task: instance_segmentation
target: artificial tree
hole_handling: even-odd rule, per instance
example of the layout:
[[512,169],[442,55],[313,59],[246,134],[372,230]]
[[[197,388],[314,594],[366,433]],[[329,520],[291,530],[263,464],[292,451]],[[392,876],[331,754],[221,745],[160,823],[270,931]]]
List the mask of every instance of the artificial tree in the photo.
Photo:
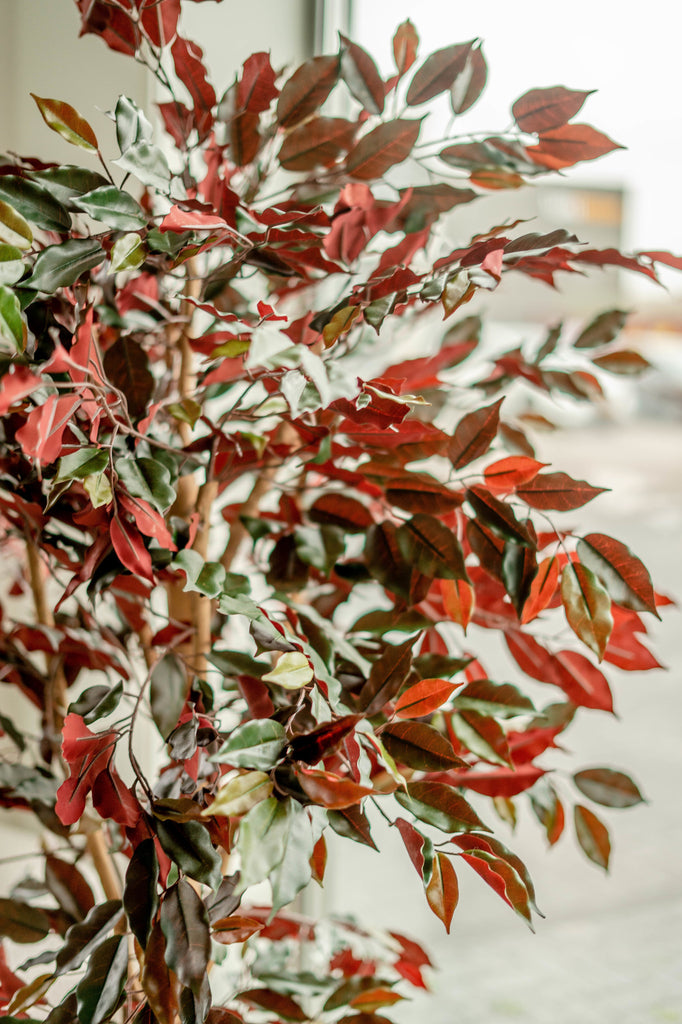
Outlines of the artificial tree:
[[[143,111],[122,95],[111,115],[121,156],[107,164],[89,121],[64,101],[36,96],[37,111],[84,159],[67,167],[9,155],[0,166],[1,511],[3,560],[16,567],[2,609],[2,687],[19,690],[39,723],[39,735],[27,734],[3,713],[0,797],[4,806],[38,818],[45,831],[44,871],[0,900],[0,932],[13,943],[37,944],[23,968],[0,958],[0,997],[9,1018],[100,1024],[110,1018],[231,1024],[246,1019],[382,1021],[406,983],[423,988],[427,955],[405,935],[371,936],[351,921],[309,922],[286,908],[312,879],[323,883],[328,830],[375,849],[371,823],[381,813],[397,831],[431,908],[448,930],[457,901],[457,873],[472,869],[530,924],[535,893],[526,867],[497,836],[527,800],[552,845],[564,832],[564,802],[541,761],[578,713],[613,711],[609,682],[597,661],[629,671],[656,668],[642,617],[662,604],[641,561],[619,541],[595,532],[583,537],[558,516],[597,497],[601,489],[537,461],[522,404],[508,415],[504,397],[525,388],[588,402],[601,393],[600,374],[645,368],[642,357],[618,344],[625,314],[611,309],[577,330],[553,326],[539,343],[481,355],[482,319],[457,314],[469,301],[521,273],[553,286],[557,274],[620,266],[656,279],[656,263],[680,264],[667,254],[591,250],[561,227],[543,235],[511,222],[463,239],[452,211],[499,189],[515,189],[617,147],[607,136],[574,120],[589,94],[557,86],[529,91],[512,105],[514,127],[502,133],[460,136],[456,124],[484,89],[487,67],[479,41],[451,45],[422,59],[410,21],[394,34],[395,75],[384,82],[369,54],[342,35],[338,51],[277,72],[264,51],[250,56],[220,99],[210,84],[199,48],[179,30],[180,0],[77,0],[83,30],[145,64],[168,94],[155,113],[163,144]],[[574,773],[574,832],[589,859],[607,868],[610,838],[593,805],[624,807],[640,802],[638,787],[620,769],[591,766]],[[444,142],[420,141],[431,101],[448,93],[455,125]],[[489,680],[485,654],[497,639],[507,645],[511,683]],[[328,116],[324,103],[342,95],[348,116]],[[269,882],[270,903],[253,906],[253,886]],[[540,702],[523,691],[525,676],[539,684]]]

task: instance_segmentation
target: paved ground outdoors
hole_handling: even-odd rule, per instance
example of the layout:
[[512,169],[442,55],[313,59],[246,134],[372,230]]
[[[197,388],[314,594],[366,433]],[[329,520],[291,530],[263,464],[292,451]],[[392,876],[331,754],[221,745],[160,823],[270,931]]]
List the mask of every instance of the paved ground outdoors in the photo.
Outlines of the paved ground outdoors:
[[[366,919],[367,906],[375,911],[374,922],[421,938],[440,970],[433,975],[434,997],[416,998],[391,1014],[404,1023],[452,1024],[658,1024],[682,1021],[682,762],[680,736],[682,717],[682,623],[679,610],[674,609],[650,629],[659,658],[669,667],[668,673],[611,673],[618,719],[594,713],[572,728],[565,740],[574,753],[571,767],[607,765],[630,771],[649,802],[630,811],[598,810],[612,830],[612,866],[608,877],[580,854],[572,838],[563,837],[558,846],[547,852],[538,827],[526,817],[508,842],[530,866],[546,920],[538,922],[535,936],[484,884],[460,871],[461,894],[450,937],[426,908],[414,871],[395,845],[395,877],[387,878],[379,857],[374,866],[371,852],[345,850],[343,871],[335,875],[332,904]],[[631,547],[650,567],[657,589],[682,597],[682,423],[641,422],[626,426],[616,424],[566,431],[542,438],[537,457],[592,483],[614,489],[574,515],[581,530],[611,533]]]

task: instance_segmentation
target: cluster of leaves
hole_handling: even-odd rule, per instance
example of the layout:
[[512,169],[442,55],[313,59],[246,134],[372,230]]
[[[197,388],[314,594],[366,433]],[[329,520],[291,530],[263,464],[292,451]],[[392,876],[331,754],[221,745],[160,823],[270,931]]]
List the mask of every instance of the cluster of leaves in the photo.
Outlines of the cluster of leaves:
[[[538,235],[509,222],[452,246],[457,207],[616,148],[604,134],[573,121],[589,94],[558,87],[531,90],[513,104],[513,131],[419,143],[428,101],[447,93],[457,117],[474,105],[488,73],[479,41],[449,46],[417,62],[418,38],[408,21],[394,35],[395,75],[385,82],[367,52],[342,36],[339,51],[280,74],[264,52],[250,56],[223,97],[216,97],[197,45],[179,35],[180,0],[77,0],[83,31],[146,63],[170,95],[157,109],[172,144],[160,145],[144,112],[123,95],[111,115],[121,155],[107,166],[91,124],[64,101],[34,97],[46,123],[103,168],[7,157],[0,166],[1,514],[3,552],[22,550],[9,597],[33,593],[36,620],[20,622],[6,610],[0,623],[2,684],[18,688],[40,717],[43,732],[34,741],[2,715],[0,729],[14,753],[0,763],[1,805],[34,813],[67,850],[45,856],[45,875],[0,902],[0,935],[42,947],[23,967],[51,966],[27,983],[0,961],[0,995],[10,1017],[102,1024],[122,1005],[141,1022],[234,1024],[245,1019],[382,1021],[400,980],[422,988],[428,957],[405,936],[391,935],[375,949],[359,927],[337,922],[322,971],[296,969],[290,948],[313,941],[317,926],[281,912],[311,880],[324,881],[327,830],[375,849],[371,816],[380,812],[397,831],[431,908],[448,930],[458,899],[457,870],[470,868],[529,924],[536,904],[526,865],[492,833],[490,812],[512,825],[525,798],[553,845],[564,831],[565,804],[572,803],[576,837],[589,859],[608,867],[609,833],[591,806],[627,807],[643,798],[622,771],[597,765],[561,779],[541,763],[581,708],[613,712],[611,688],[598,662],[636,671],[660,667],[641,637],[662,603],[642,562],[617,539],[555,525],[553,513],[574,512],[601,490],[540,463],[524,429],[533,416],[503,417],[505,395],[520,387],[587,401],[600,393],[600,372],[637,372],[647,364],[617,341],[626,314],[609,310],[577,334],[555,326],[540,345],[483,357],[478,316],[439,326],[480,291],[490,292],[513,270],[552,285],[557,273],[620,265],[656,280],[656,263],[680,264],[667,254],[588,249],[564,229]],[[223,978],[225,944],[242,950],[239,972],[223,1005],[213,1007],[208,969]],[[161,770],[151,778],[138,761],[147,709],[166,749]],[[505,640],[513,682],[491,680],[483,664],[491,633]],[[107,897],[103,903],[79,863],[92,853]],[[253,885],[269,882],[270,907],[241,906]],[[399,359],[395,348],[416,334],[426,354]],[[326,115],[324,103],[338,96],[349,116]]]

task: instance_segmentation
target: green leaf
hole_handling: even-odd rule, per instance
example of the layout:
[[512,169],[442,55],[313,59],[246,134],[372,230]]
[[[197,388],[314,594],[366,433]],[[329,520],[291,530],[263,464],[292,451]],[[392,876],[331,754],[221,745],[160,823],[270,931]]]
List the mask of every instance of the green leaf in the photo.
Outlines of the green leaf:
[[466,710],[452,716],[451,722],[453,731],[462,744],[472,753],[485,761],[507,767],[512,764],[506,737],[504,731],[500,725],[494,718],[483,715],[474,710]]
[[22,352],[24,348],[24,324],[21,313],[19,300],[12,290],[0,284],[0,336],[9,341],[18,353]]
[[274,683],[286,689],[299,689],[313,681],[314,674],[306,656],[301,651],[293,651],[281,654],[274,668],[268,673],[262,676],[263,681]]
[[466,762],[455,755],[450,741],[433,727],[423,722],[404,721],[391,723],[380,732],[381,741],[392,758],[399,763],[421,771],[446,771],[454,767],[467,768]]
[[128,945],[126,936],[112,936],[104,941],[92,954],[85,974],[77,986],[78,1017],[81,1024],[100,1024],[111,1017],[115,1011],[122,993],[127,976],[128,960]]
[[4,715],[0,714],[0,728],[6,735],[10,737],[20,751],[26,750],[26,741],[21,731],[19,731],[13,721]]
[[132,231],[146,226],[147,218],[139,204],[127,193],[111,185],[103,186],[83,195],[78,199],[74,201],[74,205],[96,220],[106,224],[113,229],[125,231]]
[[150,684],[150,699],[152,718],[163,739],[166,739],[177,724],[189,692],[189,684],[186,671],[174,653],[168,651],[155,665],[152,672]]
[[88,914],[85,920],[74,925],[67,931],[64,944],[57,954],[56,961],[56,972],[60,975],[79,968],[98,944],[117,923],[122,913],[121,900],[110,900],[93,908]]
[[153,127],[142,110],[138,107],[136,103],[125,95],[121,95],[118,99],[114,113],[116,128],[117,141],[122,154],[135,144],[141,142],[151,142],[153,135]]
[[0,285],[11,285],[15,283],[22,277],[25,267],[21,250],[15,246],[9,245],[4,243],[0,243]]
[[70,105],[62,101],[49,98],[42,98],[30,93],[36,103],[45,122],[50,128],[62,136],[68,142],[92,152],[98,151],[98,142],[93,130],[87,121]]
[[123,684],[120,680],[112,687],[101,685],[92,686],[83,691],[76,701],[69,705],[68,711],[79,715],[88,724],[108,715],[118,707],[123,694]]
[[453,531],[434,517],[419,512],[409,521],[399,528],[397,536],[400,549],[403,558],[427,576],[444,579],[467,579],[462,548]]
[[152,922],[159,907],[158,885],[159,875],[159,866],[154,843],[152,838],[144,840],[135,848],[126,872],[123,896],[123,904],[132,932],[144,950],[151,931]]
[[[8,1004],[7,1008],[10,1014],[24,1014],[26,1010],[43,998],[56,979],[52,974],[41,974],[32,981],[15,992]],[[8,1020],[15,1020],[19,1024],[20,1018],[12,1016]],[[2,1016],[1,1020],[5,1023],[9,1018]]]
[[201,813],[205,816],[222,816],[227,817],[244,815],[257,804],[271,795],[273,788],[273,783],[268,774],[261,771],[249,771],[234,778],[219,790],[214,801]]
[[469,803],[450,786],[437,782],[422,781],[408,784],[408,792],[396,791],[395,798],[405,808],[421,820],[447,833],[457,833],[475,831],[490,831],[478,817]]
[[462,710],[471,710],[486,714],[496,715],[505,718],[536,711],[532,701],[511,684],[498,684],[486,679],[478,679],[468,684],[457,694],[452,703],[455,708]]
[[168,192],[171,174],[166,157],[159,147],[144,141],[140,141],[130,146],[114,163],[127,173],[133,173],[143,184],[154,188],[164,193]]
[[615,808],[622,808],[634,806],[641,803],[644,799],[639,789],[633,781],[627,774],[608,768],[594,768],[580,771],[573,776],[574,782],[582,794],[600,805]]
[[178,553],[171,564],[171,568],[182,570],[187,577],[183,592],[198,592],[210,598],[217,598],[222,592],[225,586],[226,570],[219,562],[205,562],[202,556],[196,551],[185,548]]
[[186,880],[180,879],[166,894],[161,906],[160,917],[161,928],[166,941],[165,959],[168,966],[178,977],[182,984],[198,994],[207,971],[211,947],[209,921],[206,909],[200,897]]
[[271,719],[258,719],[246,723],[236,728],[216,755],[211,759],[234,766],[262,770],[270,770],[279,759],[286,744],[286,736],[283,726]]
[[55,481],[74,479],[83,479],[92,474],[99,473],[107,467],[109,462],[109,453],[105,448],[83,447],[72,453],[60,458]]
[[135,269],[143,263],[146,256],[145,247],[142,239],[137,233],[130,233],[124,235],[115,242],[110,255],[112,271],[117,272]]
[[284,841],[282,857],[270,878],[272,889],[272,908],[275,912],[291,902],[310,880],[312,872],[310,862],[314,846],[314,838],[311,820],[301,804],[293,800],[288,800],[285,805],[287,817],[287,829]]
[[164,821],[156,820],[157,834],[162,847],[183,872],[198,881],[207,884],[216,891],[222,881],[222,863],[220,855],[213,845],[207,830],[202,824],[190,821],[186,822]]
[[242,864],[239,891],[243,892],[250,886],[270,877],[271,873],[281,861],[284,855],[289,824],[289,816],[285,803],[270,797],[255,806],[241,821],[236,845],[241,857]]
[[64,233],[71,229],[71,218],[64,206],[45,189],[30,180],[13,175],[0,176],[0,199],[8,203],[20,214],[29,221],[42,229]]
[[579,638],[602,660],[613,626],[613,618],[611,612],[611,598],[606,590],[595,574],[580,563],[568,563],[563,570],[561,580],[561,595],[568,623]]
[[113,493],[108,475],[103,472],[87,476],[83,481],[83,485],[90,498],[93,508],[98,508],[109,504],[113,499]]
[[32,276],[21,286],[34,290],[52,294],[60,288],[72,285],[85,273],[101,263],[105,257],[104,250],[98,241],[91,239],[70,239],[62,244],[49,246],[40,253],[34,265]]
[[171,477],[170,470],[158,460],[144,457],[135,458],[127,456],[116,459],[115,468],[120,480],[132,496],[142,498],[162,513],[174,503],[176,495],[171,483]]
[[33,236],[30,226],[22,216],[10,205],[0,199],[0,242],[22,250],[30,248],[33,240]]
[[107,180],[102,174],[74,165],[63,165],[58,167],[32,172],[33,176],[46,185],[50,193],[61,202],[67,202],[75,196],[81,195],[94,189],[108,184]]
[[50,922],[46,912],[15,899],[0,899],[0,934],[18,943],[34,943],[44,939],[50,929]]

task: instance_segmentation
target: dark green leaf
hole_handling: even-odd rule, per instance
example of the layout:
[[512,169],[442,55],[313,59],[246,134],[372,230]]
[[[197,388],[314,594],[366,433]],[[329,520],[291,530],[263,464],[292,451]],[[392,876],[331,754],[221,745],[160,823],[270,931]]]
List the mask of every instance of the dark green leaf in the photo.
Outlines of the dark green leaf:
[[74,202],[75,206],[86,213],[94,219],[103,223],[116,230],[127,231],[134,231],[146,225],[147,218],[142,209],[131,195],[108,184],[83,195]]
[[395,761],[417,770],[429,772],[444,771],[457,767],[463,768],[468,766],[465,761],[455,755],[450,741],[433,727],[421,722],[403,721],[390,724],[381,731],[380,738],[386,749]]
[[78,1016],[81,1024],[100,1024],[111,1017],[116,1010],[127,977],[128,959],[128,945],[126,936],[112,936],[104,941],[92,954],[85,974],[77,986]]
[[0,935],[5,936],[18,943],[33,943],[45,938],[50,929],[50,922],[46,912],[18,900],[10,899],[0,899]]
[[75,196],[78,196],[109,183],[102,174],[74,165],[63,165],[63,166],[32,172],[33,176],[46,186],[50,194],[63,203],[67,202]]
[[286,744],[285,729],[277,722],[270,719],[258,719],[245,723],[235,729],[213,759],[237,767],[265,770],[272,768],[280,757]]
[[152,716],[161,736],[165,740],[177,724],[189,692],[189,684],[186,671],[173,652],[167,652],[155,665],[151,675],[150,690],[150,699]]
[[198,881],[206,884],[215,890],[220,884],[222,877],[222,863],[220,855],[212,843],[207,829],[201,824],[194,822],[177,822],[169,821],[156,821],[156,831],[162,847],[183,872]]
[[450,786],[437,782],[422,781],[409,784],[407,794],[399,789],[394,796],[401,805],[421,820],[445,832],[452,833],[469,832],[473,830],[490,831],[479,818],[469,803]]
[[525,546],[533,546],[532,540],[527,527],[518,521],[510,505],[497,499],[485,488],[479,485],[472,485],[466,492],[466,499],[471,505],[477,517],[497,535],[506,540],[512,541]]
[[106,449],[93,447],[83,447],[70,454],[60,457],[57,473],[55,478],[57,481],[73,479],[82,480],[89,475],[101,472],[109,465],[109,453]]
[[136,458],[126,456],[116,459],[115,468],[120,480],[131,495],[141,498],[161,512],[165,511],[175,500],[175,492],[170,482],[170,470],[158,460],[144,457]]
[[153,839],[146,839],[139,844],[134,851],[126,872],[123,905],[132,931],[142,948],[145,949],[150,934],[152,922],[158,908],[159,900],[157,887],[159,876],[159,866]]
[[11,175],[0,176],[0,198],[9,204],[26,219],[41,229],[63,233],[69,231],[71,224],[69,213],[59,201],[45,189],[27,179]]
[[462,549],[454,532],[434,517],[419,512],[397,530],[398,543],[405,561],[416,567],[420,572],[429,577],[447,579],[467,579]]
[[486,714],[496,715],[505,718],[535,711],[532,701],[511,684],[498,684],[486,679],[478,679],[469,683],[459,692],[452,702],[453,707],[462,710],[471,710]]
[[176,974],[181,982],[196,993],[200,992],[202,982],[207,970],[211,947],[209,923],[206,909],[200,897],[186,880],[181,879],[166,894],[161,906],[160,917],[161,928],[166,940],[165,962]]
[[369,678],[358,695],[358,708],[363,710],[369,718],[382,709],[384,705],[396,695],[406,680],[411,667],[412,649],[418,638],[413,636],[400,645],[389,647],[383,655],[373,664]]
[[19,300],[12,290],[4,285],[0,285],[0,337],[5,338],[14,348],[18,352],[22,352],[24,345],[24,329]]
[[40,252],[34,265],[31,277],[23,283],[23,287],[52,294],[61,288],[74,284],[83,274],[92,269],[104,260],[106,254],[99,242],[93,239],[72,239],[61,244],[49,246]]
[[64,945],[57,954],[56,969],[59,975],[78,968],[92,952],[99,943],[117,923],[122,913],[121,900],[110,900],[93,908],[88,914],[85,920],[74,925],[67,931]]
[[87,688],[69,707],[68,711],[80,715],[88,725],[89,724],[112,713],[118,706],[123,694],[123,683],[120,681],[112,687],[104,685],[99,685]]

